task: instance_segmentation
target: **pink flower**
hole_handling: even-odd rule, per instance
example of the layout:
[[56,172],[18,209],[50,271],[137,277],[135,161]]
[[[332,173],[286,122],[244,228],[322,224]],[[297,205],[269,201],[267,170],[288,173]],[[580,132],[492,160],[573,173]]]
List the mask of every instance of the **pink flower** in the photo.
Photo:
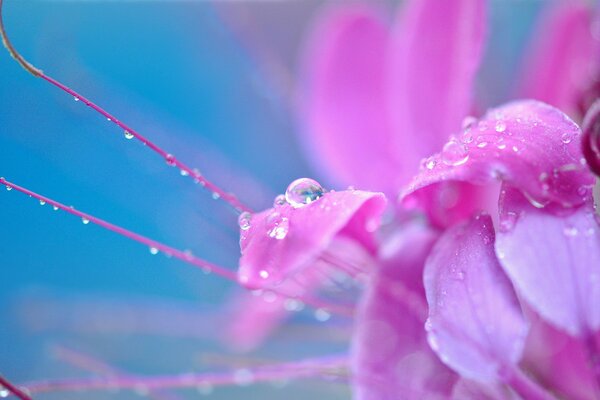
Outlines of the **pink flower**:
[[[394,208],[394,219],[375,232],[385,204],[381,194],[359,191],[323,192],[303,204],[283,204],[251,217],[242,227],[240,281],[254,288],[293,291],[300,297],[317,292],[328,269],[335,268],[363,280],[366,287],[356,314],[352,351],[353,388],[356,399],[380,400],[395,399],[496,398],[550,399],[559,396],[587,399],[598,395],[598,333],[600,325],[600,261],[600,229],[593,204],[594,181],[581,151],[581,129],[567,115],[547,104],[530,100],[510,103],[489,111],[481,118],[465,117],[473,107],[471,89],[481,54],[485,27],[484,1],[415,1],[408,3],[391,29],[377,9],[360,4],[326,12],[308,45],[305,69],[308,83],[302,107],[306,123],[304,138],[308,152],[330,181],[401,196]],[[570,24],[555,14],[555,25],[563,33],[552,36],[553,45],[539,51],[538,60],[559,49],[575,47],[559,67],[538,76],[524,92],[573,110],[583,95],[566,83],[553,93],[544,86],[572,72],[571,62],[589,61],[598,47],[597,39],[571,46],[564,35],[584,36],[580,29],[584,9],[565,7]],[[273,231],[285,220],[285,236]],[[585,126],[597,126],[597,111]],[[266,334],[260,321],[252,329]]]

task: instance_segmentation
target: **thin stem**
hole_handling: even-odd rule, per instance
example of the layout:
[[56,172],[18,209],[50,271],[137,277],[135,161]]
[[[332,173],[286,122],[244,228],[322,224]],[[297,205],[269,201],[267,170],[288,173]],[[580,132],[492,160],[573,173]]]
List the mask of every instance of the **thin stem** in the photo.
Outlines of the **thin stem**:
[[187,252],[179,250],[126,229],[86,213],[82,212],[25,188],[8,181],[4,178],[0,177],[0,184],[4,185],[8,188],[14,189],[71,214],[80,217],[83,221],[87,221],[95,224],[133,240],[143,244],[157,251],[161,251],[168,255],[175,257],[189,264],[199,267],[205,271],[209,271],[232,281],[237,282],[235,273],[223,267],[221,267],[199,258]]
[[14,385],[1,375],[0,376],[0,384],[3,388],[7,389],[10,393],[22,400],[32,400],[32,398],[20,389]]
[[173,155],[156,144],[87,98],[53,78],[47,75],[27,61],[19,54],[10,41],[5,30],[2,13],[3,0],[0,0],[0,36],[2,37],[3,43],[12,57],[27,71],[35,76],[43,79],[71,96],[75,99],[83,103],[122,129],[129,135],[131,135],[164,159],[168,165],[178,168],[194,180],[212,192],[214,197],[222,199],[232,206],[236,211],[251,211],[249,207],[240,202],[235,195],[225,191],[207,179],[197,170],[180,161]]
[[25,384],[32,393],[57,391],[94,390],[113,390],[117,389],[132,390],[151,390],[173,388],[199,388],[220,386],[245,385],[254,383],[274,381],[285,379],[319,377],[324,375],[339,374],[341,370],[347,368],[347,357],[336,357],[327,359],[314,359],[291,363],[277,364],[251,370],[244,368],[232,372],[220,373],[189,373],[189,374],[146,377],[118,376],[103,378],[71,379],[65,380],[50,380]]

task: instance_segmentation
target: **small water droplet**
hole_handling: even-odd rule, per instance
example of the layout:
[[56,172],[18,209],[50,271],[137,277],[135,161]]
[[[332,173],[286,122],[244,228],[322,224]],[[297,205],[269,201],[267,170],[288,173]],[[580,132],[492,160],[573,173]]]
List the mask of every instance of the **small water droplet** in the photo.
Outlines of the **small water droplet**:
[[251,224],[251,220],[252,216],[251,213],[247,212],[242,212],[238,218],[238,224],[241,230],[247,230],[250,228]]
[[569,132],[564,132],[561,137],[561,141],[565,144],[570,144],[573,138],[571,133]]
[[462,122],[462,129],[466,131],[466,130],[470,130],[477,121],[478,120],[474,117],[472,116],[468,116],[464,118]]
[[12,187],[7,185],[6,184],[6,189],[7,191],[11,191],[12,189]]
[[111,122],[113,120],[111,118],[107,118],[107,121]]
[[268,279],[270,274],[269,273],[269,272],[265,270],[262,270],[259,272],[259,276],[263,279]]
[[187,170],[181,169],[180,171],[180,175],[185,177],[188,176],[189,176],[189,172]]
[[39,200],[39,204],[42,206],[43,206],[47,203],[43,200]]
[[497,147],[499,150],[503,150],[507,147],[505,143],[499,143],[497,146]]
[[150,247],[149,250],[150,254],[155,255],[159,253],[159,252],[158,248],[154,247]]
[[426,159],[424,163],[425,168],[429,170],[433,170],[437,164],[436,160],[430,157],[431,158]]
[[469,155],[468,148],[464,145],[454,140],[452,140],[444,145],[442,152],[442,160],[446,165],[453,166],[458,166],[464,164],[469,159]]
[[222,196],[217,192],[213,192],[212,195],[213,200],[217,200]]
[[167,164],[167,165],[171,166],[175,166],[176,165],[175,158],[172,154],[168,154],[165,156],[165,160]]
[[124,132],[124,137],[128,140],[130,140],[134,138],[134,135],[130,132],[126,130]]
[[585,186],[581,186],[577,189],[577,193],[581,196],[586,196],[588,192],[588,188]]
[[503,132],[506,130],[506,124],[504,121],[500,120],[496,122],[495,128],[496,132],[502,133]]
[[285,199],[292,207],[297,208],[310,204],[323,196],[324,190],[320,184],[314,180],[307,178],[301,178],[292,182],[288,187],[285,193]]
[[82,217],[82,223],[85,225],[89,224],[90,220],[84,217]]
[[75,102],[81,101],[80,100],[77,96],[73,96],[75,97],[73,98]]
[[563,234],[568,237],[573,237],[577,236],[579,232],[577,228],[575,227],[565,227],[563,230]]
[[322,308],[318,308],[315,312],[314,315],[316,320],[320,322],[324,322],[328,321],[331,317],[331,314],[326,310]]
[[519,151],[519,147],[515,145],[513,147],[512,145],[512,150],[516,153],[520,152]]
[[488,143],[484,141],[483,141],[477,144],[478,149],[479,148],[484,148],[486,147]]
[[269,237],[275,239],[280,240],[284,239],[287,235],[289,230],[289,223],[288,218],[284,217],[280,217],[276,215],[269,224],[270,227],[267,233]]
[[276,207],[274,208],[280,207],[286,204],[287,202],[285,196],[286,195],[281,194],[277,196],[276,196],[273,203],[273,207]]

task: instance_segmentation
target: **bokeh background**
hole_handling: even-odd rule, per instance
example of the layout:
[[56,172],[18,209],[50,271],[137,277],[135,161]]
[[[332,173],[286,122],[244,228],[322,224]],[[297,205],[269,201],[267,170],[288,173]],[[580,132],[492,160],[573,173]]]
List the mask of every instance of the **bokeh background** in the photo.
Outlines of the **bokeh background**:
[[[5,0],[4,19],[13,42],[25,57],[49,74],[84,94],[258,210],[269,207],[275,195],[284,191],[289,182],[301,176],[319,177],[300,147],[301,128],[294,111],[302,40],[317,12],[326,2],[313,0],[221,2],[213,1],[103,1]],[[0,372],[16,382],[91,375],[67,361],[72,351],[97,358],[134,374],[166,374],[231,369],[243,360],[218,340],[224,305],[235,285],[163,255],[152,256],[145,247],[44,205],[19,193],[0,190]],[[234,269],[239,255],[236,214],[224,202],[218,201],[136,141],[125,139],[122,131],[65,94],[24,72],[6,53],[0,52],[0,176],[114,223]],[[542,0],[492,0],[490,40],[478,85],[480,103],[484,108],[508,98]],[[273,338],[249,360],[288,360],[345,352],[346,342],[331,330],[337,321],[318,323],[308,309],[294,317],[295,325],[315,328],[300,336],[292,329]],[[216,399],[301,399],[313,394],[326,399],[349,399],[349,391],[338,381],[282,384],[216,389],[209,395]],[[132,399],[144,394],[92,392],[39,395],[43,399]],[[197,398],[198,391],[181,392],[181,398]],[[388,1],[391,19],[396,1]]]

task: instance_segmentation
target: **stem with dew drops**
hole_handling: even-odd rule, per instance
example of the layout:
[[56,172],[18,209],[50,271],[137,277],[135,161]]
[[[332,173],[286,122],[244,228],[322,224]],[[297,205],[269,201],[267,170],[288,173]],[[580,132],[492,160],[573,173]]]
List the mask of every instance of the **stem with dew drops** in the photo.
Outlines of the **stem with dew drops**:
[[0,376],[0,385],[7,390],[12,394],[21,400],[32,400],[32,398],[22,390],[17,387],[14,385],[1,375]]

